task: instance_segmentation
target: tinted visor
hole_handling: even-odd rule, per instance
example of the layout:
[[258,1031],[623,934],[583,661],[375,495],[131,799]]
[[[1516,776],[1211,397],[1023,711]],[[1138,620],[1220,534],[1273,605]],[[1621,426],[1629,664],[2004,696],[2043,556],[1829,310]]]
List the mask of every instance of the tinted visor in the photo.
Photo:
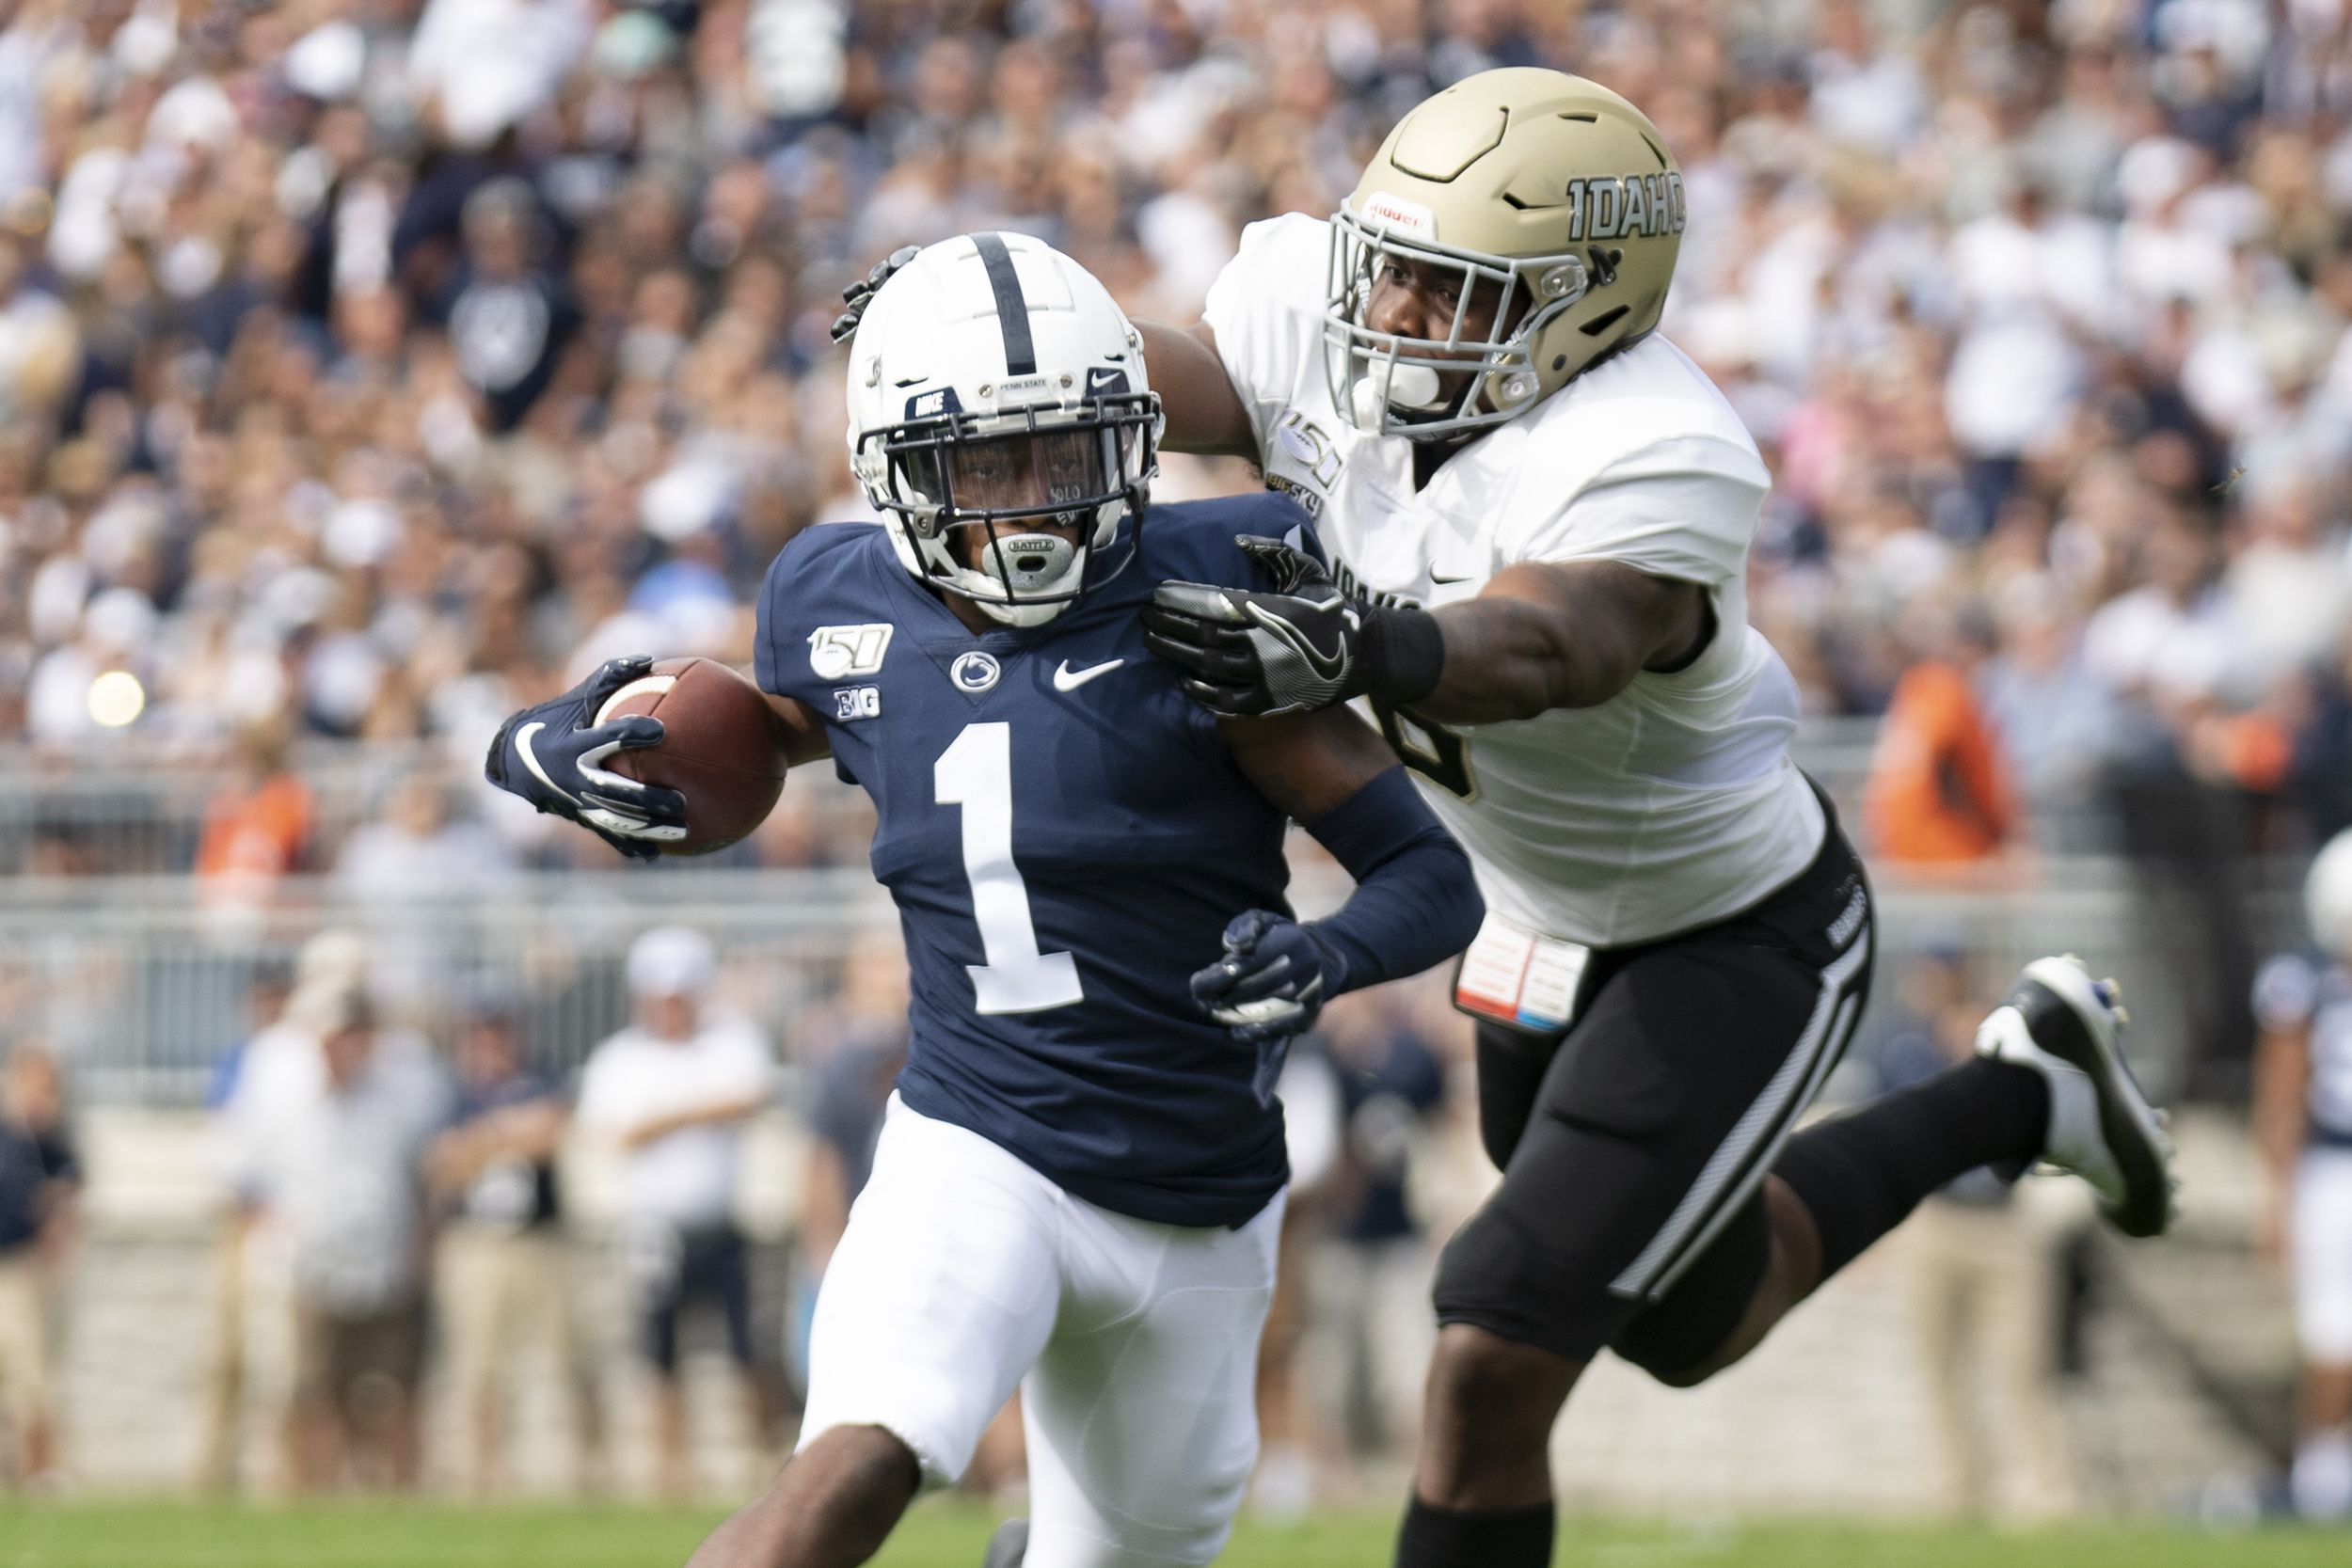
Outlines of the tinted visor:
[[947,453],[948,490],[953,509],[996,512],[1076,508],[1109,490],[1102,434],[1089,430],[1055,430],[956,444]]
[[900,426],[883,436],[883,451],[895,469],[896,490],[914,510],[937,512],[923,527],[927,534],[958,523],[1057,518],[1127,500],[1148,475],[1151,461],[1149,433],[1156,412],[1148,395],[1104,397],[1077,420],[1049,412],[1007,430],[1000,416],[985,431],[974,416],[959,414]]

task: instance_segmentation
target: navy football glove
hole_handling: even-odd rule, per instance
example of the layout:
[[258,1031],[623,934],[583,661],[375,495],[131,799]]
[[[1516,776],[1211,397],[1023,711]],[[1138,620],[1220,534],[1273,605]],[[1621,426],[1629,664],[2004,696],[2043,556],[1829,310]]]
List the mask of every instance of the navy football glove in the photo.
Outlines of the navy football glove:
[[665,733],[660,720],[641,714],[596,725],[594,717],[617,690],[652,672],[651,657],[636,656],[610,660],[564,695],[511,716],[494,737],[484,768],[490,783],[531,802],[538,811],[559,816],[589,829],[624,855],[644,860],[657,858],[659,845],[686,837],[685,799],[675,790],[638,783],[600,766],[616,752],[660,746]]
[[1345,984],[1345,963],[1338,953],[1295,920],[1260,909],[1235,917],[1223,933],[1224,957],[1192,975],[1189,985],[1197,1001],[1238,1039],[1259,1047],[1253,1087],[1262,1105],[1271,1103],[1291,1037],[1311,1028],[1325,1001]]
[[842,291],[846,308],[830,327],[831,341],[838,344],[852,336],[873,296],[893,275],[913,261],[919,253],[919,247],[910,245],[900,247],[872,268],[864,279],[852,283]]

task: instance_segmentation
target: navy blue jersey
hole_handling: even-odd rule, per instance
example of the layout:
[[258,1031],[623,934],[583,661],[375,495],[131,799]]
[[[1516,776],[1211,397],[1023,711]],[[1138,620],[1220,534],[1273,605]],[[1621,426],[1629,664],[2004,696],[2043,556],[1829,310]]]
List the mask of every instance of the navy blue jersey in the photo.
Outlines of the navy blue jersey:
[[1202,1015],[1187,990],[1190,974],[1219,957],[1225,924],[1248,908],[1286,911],[1285,818],[1233,765],[1210,716],[1182,692],[1174,667],[1146,650],[1138,612],[1167,578],[1271,589],[1271,577],[1233,545],[1237,533],[1290,537],[1313,549],[1304,513],[1281,497],[1261,495],[1152,507],[1103,554],[1107,568],[1141,541],[1137,556],[1042,627],[973,633],[899,565],[885,527],[824,524],[797,535],[772,563],[760,599],[755,668],[760,687],[807,705],[826,724],[837,769],[870,794],[878,814],[871,865],[898,906],[912,973],[911,1039],[898,1088],[912,1109],[987,1136],[1083,1199],[1140,1219],[1192,1226],[1238,1225],[1258,1212],[1288,1179],[1279,1110],[1259,1105],[1250,1086],[1256,1053]]

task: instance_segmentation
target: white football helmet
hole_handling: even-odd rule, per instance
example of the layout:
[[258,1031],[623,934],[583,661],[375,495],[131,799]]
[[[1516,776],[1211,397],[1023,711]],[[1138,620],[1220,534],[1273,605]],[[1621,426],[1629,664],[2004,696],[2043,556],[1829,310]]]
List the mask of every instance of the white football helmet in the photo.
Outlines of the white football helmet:
[[2352,829],[2333,836],[2316,856],[2307,875],[2304,890],[2306,913],[2312,937],[2326,952],[2336,958],[2352,958]]
[[[1145,506],[1164,422],[1159,398],[1149,389],[1138,334],[1100,281],[1074,261],[1035,238],[1014,233],[977,233],[930,245],[886,281],[865,309],[852,341],[848,380],[849,442],[852,467],[872,505],[888,515],[900,563],[922,583],[973,600],[989,617],[1028,627],[1051,620],[1086,590],[1093,561],[1111,545],[1121,518]],[[966,565],[953,547],[955,529],[984,530],[976,565]],[[1041,521],[1079,529],[1076,542],[1017,526]]]

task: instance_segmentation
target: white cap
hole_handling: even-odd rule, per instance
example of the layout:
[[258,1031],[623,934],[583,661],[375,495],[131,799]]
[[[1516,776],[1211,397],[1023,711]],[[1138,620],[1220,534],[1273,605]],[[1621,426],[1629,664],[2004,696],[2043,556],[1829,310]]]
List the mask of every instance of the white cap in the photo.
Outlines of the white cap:
[[366,38],[360,28],[351,22],[339,20],[321,24],[294,42],[282,56],[281,63],[288,84],[306,96],[326,103],[346,98],[361,85],[366,60]]
[[626,974],[629,990],[636,996],[697,996],[708,986],[716,968],[715,953],[707,939],[691,928],[673,926],[657,928],[639,937],[628,952]]
[[365,985],[372,966],[368,942],[358,931],[337,927],[318,932],[303,943],[296,958],[294,982],[298,990],[314,985],[358,987]]
[[337,565],[348,567],[373,566],[381,563],[401,542],[404,530],[399,515],[389,503],[373,498],[340,501],[327,513],[320,532],[321,552]]
[[2352,830],[2332,837],[2317,855],[2307,875],[2305,889],[2306,913],[2313,939],[2331,956],[2341,958],[2352,953]]
[[302,982],[289,998],[284,1013],[285,1020],[294,1027],[321,1040],[348,1029],[365,1027],[373,1022],[372,999],[363,982],[350,975],[326,975]]

